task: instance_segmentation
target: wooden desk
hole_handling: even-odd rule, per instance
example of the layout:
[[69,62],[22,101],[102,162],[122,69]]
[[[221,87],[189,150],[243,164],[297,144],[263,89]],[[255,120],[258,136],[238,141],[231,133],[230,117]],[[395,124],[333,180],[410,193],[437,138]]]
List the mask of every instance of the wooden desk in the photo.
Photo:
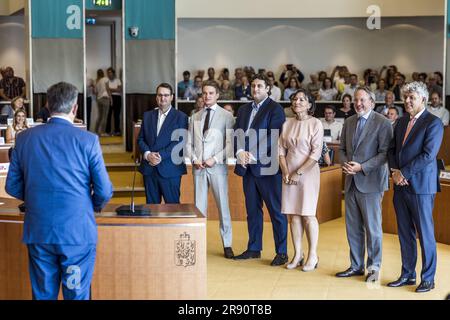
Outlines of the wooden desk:
[[[98,224],[98,239],[95,269],[92,284],[92,298],[96,300],[109,299],[119,299],[123,300],[134,299],[206,299],[206,219],[193,205],[149,205],[155,216],[147,218],[117,217],[114,212],[117,205],[108,205],[96,219]],[[20,201],[1,198],[0,215],[0,299],[31,299],[31,288],[29,280],[27,251],[25,245],[21,243],[23,220],[23,215],[19,214],[17,207]],[[180,248],[184,245],[195,250],[186,250],[188,259],[180,259]],[[182,216],[183,211],[188,216]]]
[[443,159],[446,166],[450,164],[450,127],[446,126],[445,128],[444,126],[444,134],[442,143],[437,158],[439,159]]
[[[450,182],[445,182],[441,181],[441,192],[436,194],[433,216],[434,221],[436,241],[445,244],[450,244],[450,214],[449,216],[450,208]],[[393,234],[397,234],[397,223],[395,211],[393,203],[393,192],[392,181],[390,178],[390,188],[384,195],[382,203],[383,232]]]

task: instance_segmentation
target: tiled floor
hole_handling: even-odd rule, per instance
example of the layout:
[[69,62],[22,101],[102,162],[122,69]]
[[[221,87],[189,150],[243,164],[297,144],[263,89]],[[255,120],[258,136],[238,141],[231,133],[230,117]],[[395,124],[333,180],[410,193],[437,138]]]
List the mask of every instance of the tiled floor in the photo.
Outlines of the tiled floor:
[[[344,270],[349,266],[348,247],[345,231],[344,218],[320,224],[319,255],[320,260],[318,269],[313,272],[305,273],[299,269],[288,270],[283,267],[273,267],[269,265],[274,255],[274,248],[271,224],[266,222],[264,233],[264,248],[262,252],[262,258],[244,261],[237,261],[224,259],[217,221],[209,221],[207,231],[208,295],[208,299],[306,299],[311,300],[338,299],[444,299],[450,292],[450,246],[438,244],[438,267],[436,279],[436,289],[426,294],[418,294],[414,292],[415,286],[396,288],[389,288],[385,284],[396,279],[400,271],[400,255],[398,239],[396,235],[385,234],[383,240],[383,262],[380,283],[372,284],[366,284],[363,277],[356,277],[345,279],[340,279],[333,276],[336,272]],[[233,222],[233,248],[236,255],[246,249],[247,237],[247,229],[246,222]],[[289,256],[293,255],[292,245],[290,241],[288,246]],[[420,257],[417,271],[420,275]],[[306,237],[304,243],[306,250]]]

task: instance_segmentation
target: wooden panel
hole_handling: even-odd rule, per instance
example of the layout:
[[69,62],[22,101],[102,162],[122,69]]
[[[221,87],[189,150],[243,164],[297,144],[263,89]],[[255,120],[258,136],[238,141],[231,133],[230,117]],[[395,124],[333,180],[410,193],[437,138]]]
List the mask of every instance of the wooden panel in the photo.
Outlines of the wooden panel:
[[[440,243],[449,244],[450,246],[450,218],[449,214],[450,210],[450,184],[441,182],[442,191],[436,194],[433,215],[436,241]],[[397,234],[397,223],[395,211],[393,203],[393,195],[392,182],[390,181],[391,188],[385,193],[382,204],[383,224],[383,232],[388,233]]]
[[450,127],[446,126],[445,128],[444,126],[444,135],[440,150],[437,157],[439,159],[443,159],[445,164],[446,165],[450,165]]

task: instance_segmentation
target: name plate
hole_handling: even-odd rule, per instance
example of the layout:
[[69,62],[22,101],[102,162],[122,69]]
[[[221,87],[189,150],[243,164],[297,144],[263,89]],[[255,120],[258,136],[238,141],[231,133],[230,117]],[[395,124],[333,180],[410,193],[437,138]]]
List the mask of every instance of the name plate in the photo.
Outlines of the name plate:
[[450,180],[450,171],[441,171],[440,174],[440,178]]
[[4,175],[8,173],[9,165],[9,163],[0,163],[0,175]]

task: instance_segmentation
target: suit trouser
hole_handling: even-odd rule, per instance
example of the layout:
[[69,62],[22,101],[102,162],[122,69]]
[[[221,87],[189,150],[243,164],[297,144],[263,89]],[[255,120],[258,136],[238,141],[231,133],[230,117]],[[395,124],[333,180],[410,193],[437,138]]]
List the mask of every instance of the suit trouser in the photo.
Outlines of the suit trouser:
[[382,217],[381,204],[383,192],[369,193],[360,193],[352,181],[349,191],[345,195],[346,227],[347,238],[350,248],[350,253],[351,267],[356,270],[361,270],[365,268],[364,264],[365,248],[367,244],[367,269],[376,271],[380,269],[382,257],[382,239],[383,235],[382,228]]
[[106,130],[105,128],[106,133],[112,133],[112,125],[111,123],[113,113],[114,115],[114,133],[118,134],[119,133],[121,132],[120,123],[120,116],[122,105],[122,97],[119,95],[112,95],[112,105],[110,105],[108,112],[106,126]]
[[146,200],[147,204],[160,204],[163,196],[165,204],[176,204],[180,203],[180,194],[181,176],[171,178],[167,178],[163,177],[159,174],[157,170],[153,170],[152,175],[144,175],[144,182],[146,194]]
[[411,194],[402,188],[394,190],[394,206],[396,213],[399,238],[401,248],[402,264],[401,277],[416,278],[417,249],[416,230],[418,234],[421,248],[422,262],[421,281],[434,281],[437,261],[436,242],[434,234],[433,210],[435,194],[420,195],[416,194]]
[[96,248],[96,244],[74,246],[66,245],[34,244],[28,244],[29,269],[32,288],[33,300],[57,300],[61,283],[64,300],[89,300],[90,296],[90,288],[95,264]]
[[247,215],[248,233],[249,233],[248,250],[253,251],[262,251],[263,217],[263,200],[268,209],[272,224],[276,254],[287,254],[287,216],[281,213],[281,199],[282,179],[281,174],[269,176],[254,177],[248,169],[243,178],[243,185]]
[[194,175],[194,184],[195,204],[200,211],[207,217],[208,193],[208,187],[210,186],[212,190],[219,213],[220,223],[220,232],[222,239],[223,247],[232,247],[232,229],[231,218],[228,199],[228,175],[224,174],[212,174],[203,169],[204,172],[200,175]]

